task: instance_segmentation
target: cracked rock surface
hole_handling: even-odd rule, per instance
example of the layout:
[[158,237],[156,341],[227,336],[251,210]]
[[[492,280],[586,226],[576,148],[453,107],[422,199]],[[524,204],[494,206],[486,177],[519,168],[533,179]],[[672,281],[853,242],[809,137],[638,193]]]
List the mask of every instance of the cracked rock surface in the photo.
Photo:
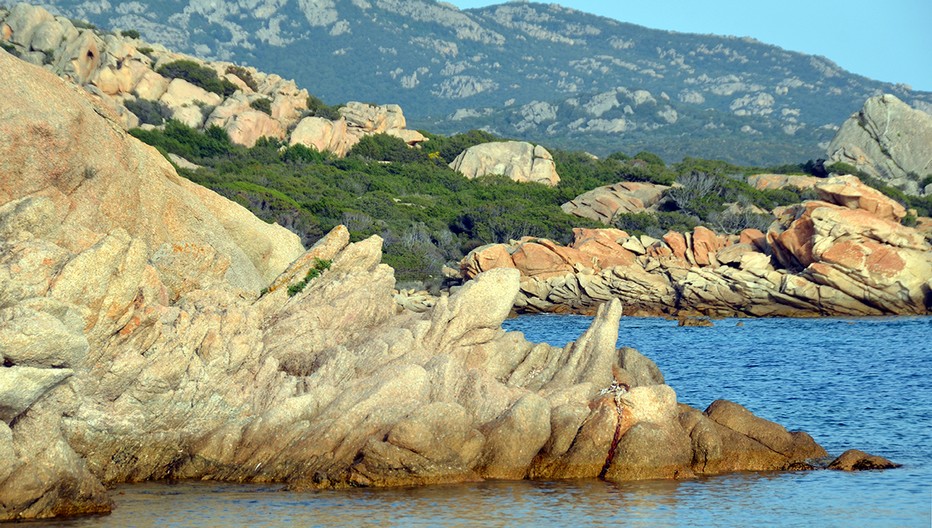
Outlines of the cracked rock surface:
[[[0,52],[0,67],[7,77],[0,91],[0,173],[0,331],[4,366],[0,368],[0,520],[109,512],[108,485],[164,478],[287,483],[293,488],[417,485],[491,478],[681,478],[739,470],[773,470],[794,467],[826,454],[810,437],[756,417],[737,404],[719,401],[704,412],[680,404],[653,362],[631,349],[615,349],[622,304],[616,299],[601,306],[590,328],[575,342],[561,348],[532,343],[501,328],[521,287],[517,270],[499,269],[484,273],[424,313],[398,312],[393,300],[394,270],[381,263],[381,241],[377,236],[352,244],[341,225],[305,253],[295,234],[258,220],[244,209],[177,176],[156,151],[127,136],[82,94],[55,76]],[[302,279],[319,258],[333,264],[293,297],[287,287]],[[631,388],[622,395],[601,391],[621,383]]]

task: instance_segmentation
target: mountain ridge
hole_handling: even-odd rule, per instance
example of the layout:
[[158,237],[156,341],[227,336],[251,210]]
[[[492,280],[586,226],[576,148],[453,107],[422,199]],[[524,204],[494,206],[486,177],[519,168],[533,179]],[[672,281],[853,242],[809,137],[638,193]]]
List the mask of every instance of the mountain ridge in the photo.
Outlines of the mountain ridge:
[[932,94],[851,74],[826,58],[784,50],[747,37],[710,36],[651,29],[551,4],[515,3],[464,10],[433,1],[361,0],[267,0],[203,2],[196,0],[155,3],[149,0],[119,3],[52,0],[40,5],[108,27],[139,30],[146,38],[201,56],[249,64],[290,77],[329,103],[353,100],[397,103],[405,107],[411,126],[448,134],[476,128],[505,136],[605,154],[610,152],[650,150],[671,161],[686,156],[716,157],[738,163],[764,165],[822,156],[837,127],[872,95],[889,92],[919,109],[932,109]]

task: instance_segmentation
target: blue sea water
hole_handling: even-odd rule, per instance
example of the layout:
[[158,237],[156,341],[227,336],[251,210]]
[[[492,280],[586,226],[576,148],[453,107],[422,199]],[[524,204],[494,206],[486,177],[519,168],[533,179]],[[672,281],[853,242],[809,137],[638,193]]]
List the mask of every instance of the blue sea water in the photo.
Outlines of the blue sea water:
[[[809,433],[833,455],[854,447],[903,463],[902,468],[880,472],[843,473],[831,471],[737,474],[679,482],[658,481],[611,484],[595,480],[551,482],[490,482],[408,489],[290,492],[275,486],[251,486],[208,483],[153,483],[119,487],[114,493],[116,508],[111,516],[57,522],[57,526],[512,526],[853,526],[932,527],[932,317],[856,319],[724,319],[711,328],[678,327],[674,320],[623,317],[618,345],[635,347],[656,362],[682,402],[703,409],[718,397],[736,401],[760,416]],[[506,329],[522,331],[530,341],[542,341],[560,346],[578,337],[592,321],[584,316],[523,316],[505,322]]]

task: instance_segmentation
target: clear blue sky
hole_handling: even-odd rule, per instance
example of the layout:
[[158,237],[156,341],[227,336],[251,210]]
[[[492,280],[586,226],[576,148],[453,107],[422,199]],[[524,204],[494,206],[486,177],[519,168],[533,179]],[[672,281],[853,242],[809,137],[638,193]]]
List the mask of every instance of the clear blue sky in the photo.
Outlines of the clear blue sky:
[[[790,50],[825,56],[847,70],[877,80],[911,85],[916,90],[932,91],[932,0],[601,0],[557,0],[559,5],[652,28],[694,33],[746,36]],[[505,3],[503,1],[467,0],[447,0],[463,9]]]

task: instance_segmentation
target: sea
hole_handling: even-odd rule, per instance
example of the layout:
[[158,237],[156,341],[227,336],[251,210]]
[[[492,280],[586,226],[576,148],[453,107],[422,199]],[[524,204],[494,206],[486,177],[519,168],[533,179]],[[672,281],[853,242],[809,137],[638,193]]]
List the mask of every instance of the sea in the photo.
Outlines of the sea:
[[[891,470],[848,473],[832,471],[742,473],[684,481],[650,481],[613,484],[597,480],[567,481],[494,481],[418,488],[291,492],[280,486],[184,482],[157,482],[117,487],[112,493],[116,505],[112,515],[34,524],[28,526],[145,527],[427,526],[625,526],[932,527],[932,317],[773,319],[717,319],[712,327],[678,327],[677,322],[658,318],[623,317],[617,345],[636,348],[656,362],[681,402],[703,409],[720,397],[740,403],[756,414],[795,430],[807,431],[834,456],[852,447],[892,459],[903,467]],[[579,337],[592,321],[584,316],[533,315],[507,320],[504,328],[524,333],[529,340],[561,346]]]

